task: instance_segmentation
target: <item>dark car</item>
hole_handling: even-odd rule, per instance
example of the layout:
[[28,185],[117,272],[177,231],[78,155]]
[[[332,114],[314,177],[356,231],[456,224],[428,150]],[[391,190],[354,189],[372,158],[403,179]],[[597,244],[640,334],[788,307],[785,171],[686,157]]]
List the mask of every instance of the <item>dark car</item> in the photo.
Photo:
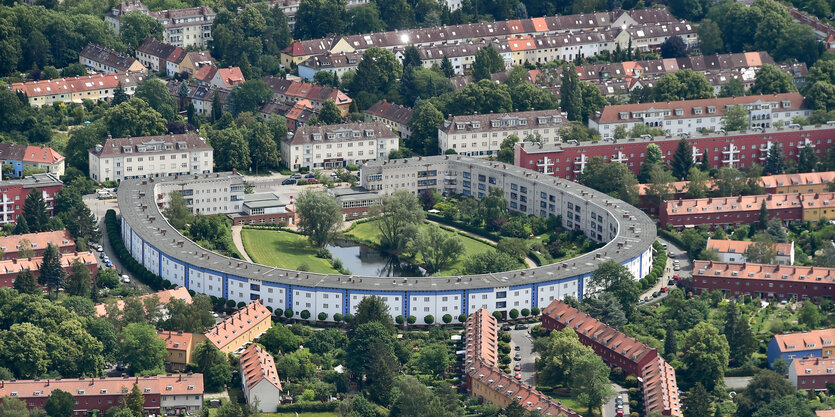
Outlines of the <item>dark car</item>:
[[516,351],[520,351],[521,349],[522,348],[518,345],[515,345],[514,350]]
[[523,324],[518,324],[515,326],[515,330],[524,330],[528,328],[528,326]]
[[313,173],[309,173],[305,175],[304,178],[315,178],[315,175]]
[[282,181],[282,185],[293,185],[297,183],[296,179],[290,178]]
[[502,325],[501,330],[504,331],[508,331],[512,330],[512,327],[510,325],[506,324],[504,325]]

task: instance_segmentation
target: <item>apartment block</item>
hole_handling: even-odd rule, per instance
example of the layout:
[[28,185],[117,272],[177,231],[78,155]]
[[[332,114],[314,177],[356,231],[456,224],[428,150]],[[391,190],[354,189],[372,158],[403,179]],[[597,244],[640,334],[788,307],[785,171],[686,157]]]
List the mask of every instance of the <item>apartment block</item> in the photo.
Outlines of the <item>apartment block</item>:
[[438,146],[441,154],[450,149],[461,155],[477,157],[489,157],[497,154],[504,139],[511,135],[517,136],[520,141],[535,141],[544,144],[554,144],[560,141],[559,131],[563,121],[563,114],[558,110],[542,110],[495,114],[483,114],[452,116],[446,120],[438,130]]
[[283,163],[291,170],[296,171],[303,167],[314,169],[318,168],[331,169],[342,167],[353,164],[359,165],[372,160],[387,160],[390,152],[399,148],[399,137],[387,126],[380,122],[357,122],[319,126],[303,126],[297,129],[295,134],[288,134],[287,138],[281,141],[280,148]]
[[144,178],[190,174],[203,174],[213,172],[213,148],[207,144],[204,138],[199,137],[194,133],[157,136],[114,138],[109,136],[105,142],[89,150],[89,177],[95,181],[120,181],[127,178]]

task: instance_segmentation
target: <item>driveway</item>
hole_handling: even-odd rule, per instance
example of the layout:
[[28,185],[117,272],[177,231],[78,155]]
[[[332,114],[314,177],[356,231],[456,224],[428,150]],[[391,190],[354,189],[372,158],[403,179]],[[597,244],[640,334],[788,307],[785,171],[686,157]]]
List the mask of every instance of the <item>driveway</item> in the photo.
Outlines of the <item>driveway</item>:
[[[109,241],[104,219],[106,212],[111,209],[115,210],[117,215],[119,214],[117,199],[100,200],[96,198],[95,194],[83,195],[83,201],[98,219],[98,225],[102,234],[101,244],[105,253],[109,258],[116,269],[120,276],[124,274],[131,276],[131,281],[129,285],[137,287],[146,292],[150,292],[150,289],[136,280],[123,266],[115,255]],[[100,253],[96,252],[96,256],[100,268],[106,268],[100,256]]]
[[[667,252],[673,256],[668,256],[666,267],[665,266],[663,277],[658,280],[655,285],[644,292],[639,298],[640,300],[655,301],[663,299],[669,292],[662,293],[656,298],[651,297],[653,293],[660,290],[661,287],[669,287],[668,283],[671,279],[673,275],[678,274],[681,279],[688,279],[692,274],[692,264],[684,249],[658,236],[657,241],[667,244]],[[680,263],[680,271],[674,271],[674,263],[677,259]]]
[[[527,330],[512,330],[508,332],[511,336],[511,340],[510,344],[511,350],[510,357],[513,358],[517,352],[521,353],[521,373],[522,381],[532,386],[535,386],[535,359],[539,357],[538,353],[533,352],[533,340]],[[515,367],[516,361],[512,361],[511,367]],[[514,350],[516,346],[520,347],[519,351]]]
[[630,416],[629,407],[628,390],[616,384],[612,383],[611,385],[615,394],[608,402],[603,405],[603,417],[616,417],[617,413],[617,400],[618,396],[621,396],[623,403],[623,416]]
[[747,387],[752,377],[725,377],[724,380],[726,387],[733,390],[739,391]]

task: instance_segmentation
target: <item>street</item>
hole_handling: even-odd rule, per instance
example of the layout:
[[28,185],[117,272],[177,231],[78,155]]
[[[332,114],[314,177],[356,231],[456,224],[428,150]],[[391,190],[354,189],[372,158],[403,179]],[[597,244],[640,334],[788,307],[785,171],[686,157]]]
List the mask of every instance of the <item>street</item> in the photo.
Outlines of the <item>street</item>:
[[611,384],[611,385],[615,395],[603,405],[603,410],[602,417],[617,417],[617,401],[618,395],[622,399],[623,415],[628,417],[630,413],[629,408],[629,404],[628,391],[624,388],[614,383]]
[[[138,282],[130,275],[119,261],[112,248],[109,241],[104,221],[105,213],[112,208],[118,214],[119,211],[116,199],[98,200],[95,193],[82,196],[84,202],[98,220],[98,225],[102,234],[101,244],[104,252],[109,258],[119,275],[129,275],[131,279],[130,285],[148,291],[148,288]],[[99,268],[105,268],[105,265],[100,255],[102,253],[96,252],[96,257],[99,264]]]
[[[661,287],[668,287],[668,289],[672,289],[668,284],[673,275],[679,274],[680,279],[685,279],[690,277],[692,273],[692,264],[687,254],[683,249],[668,241],[658,236],[657,241],[667,244],[667,252],[673,256],[668,256],[667,263],[663,277],[658,280],[654,286],[648,289],[639,296],[639,300],[644,300],[647,302],[653,302],[664,298],[669,292],[660,292]],[[677,259],[680,263],[680,271],[674,271],[674,263]],[[659,296],[655,298],[651,297],[654,292],[659,292]]]

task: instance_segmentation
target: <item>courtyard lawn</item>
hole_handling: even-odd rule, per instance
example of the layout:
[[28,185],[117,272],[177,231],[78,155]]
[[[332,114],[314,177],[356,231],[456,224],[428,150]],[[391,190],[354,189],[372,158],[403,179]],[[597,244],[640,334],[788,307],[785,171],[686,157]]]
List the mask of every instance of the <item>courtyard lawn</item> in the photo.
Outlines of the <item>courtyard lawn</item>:
[[[464,260],[475,254],[489,251],[494,248],[490,245],[479,240],[464,236],[459,235],[464,247],[464,253],[459,257],[457,261],[447,268],[440,271],[434,275],[440,276],[457,275],[463,267]],[[377,225],[377,221],[370,221],[355,225],[351,230],[345,233],[346,236],[360,242],[375,246],[379,245],[379,241],[380,233]],[[419,254],[416,261],[422,262],[422,260]],[[429,227],[429,223],[424,223],[422,227]],[[452,234],[453,232],[446,230],[442,230],[446,233]],[[519,269],[524,266],[520,262]]]
[[317,249],[310,244],[305,236],[285,231],[245,229],[241,233],[244,246],[250,257],[256,262],[261,264],[290,269],[296,269],[303,264],[307,264],[309,272],[326,273],[337,273],[329,261],[316,256]]

